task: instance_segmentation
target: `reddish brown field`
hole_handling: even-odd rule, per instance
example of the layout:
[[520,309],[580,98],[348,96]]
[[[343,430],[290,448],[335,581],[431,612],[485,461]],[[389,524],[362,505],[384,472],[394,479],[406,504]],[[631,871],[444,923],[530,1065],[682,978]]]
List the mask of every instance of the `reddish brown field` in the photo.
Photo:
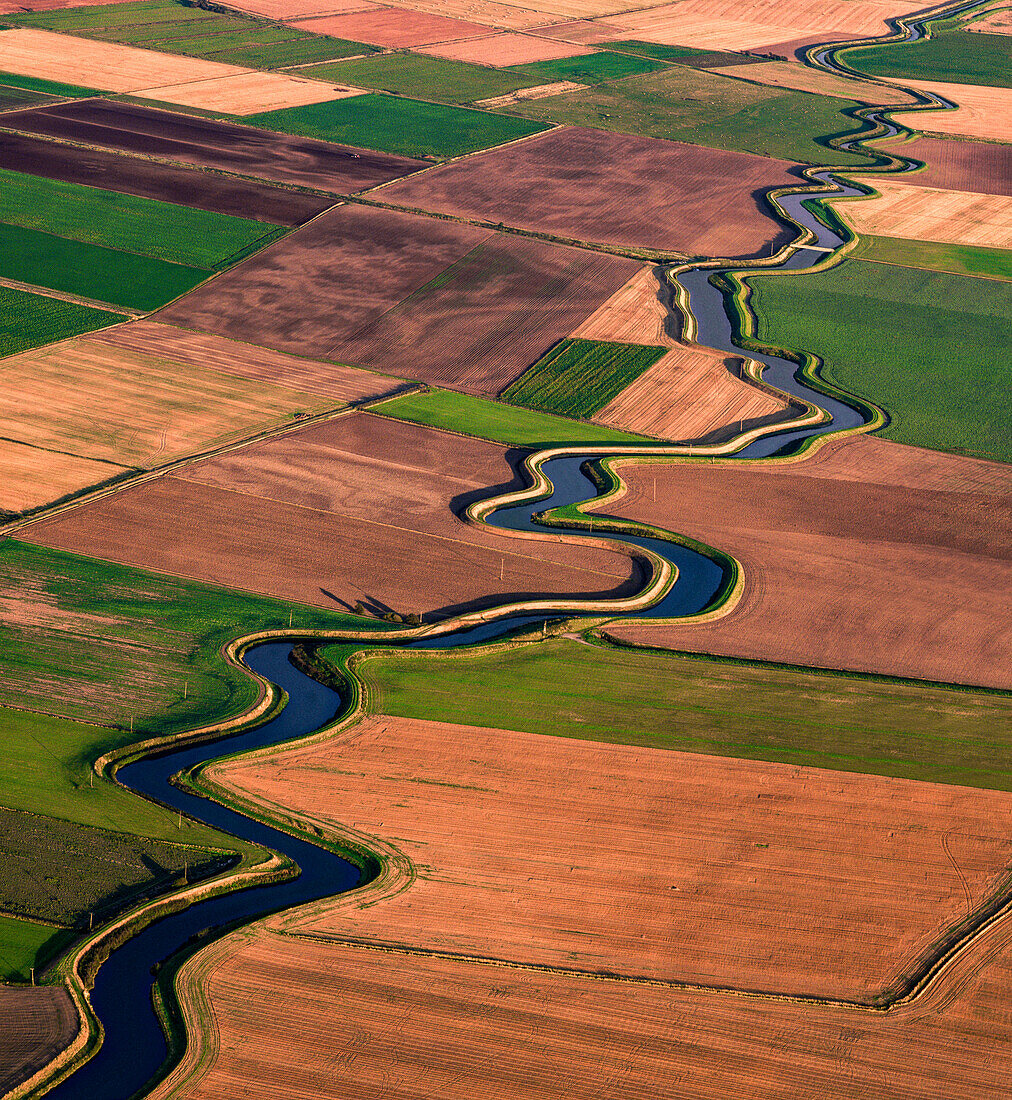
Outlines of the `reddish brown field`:
[[638,569],[623,554],[547,541],[515,540],[460,521],[450,503],[484,495],[500,484],[518,485],[504,447],[362,413],[357,413],[187,468],[182,476],[161,478],[29,527],[20,536],[32,542],[325,607],[349,607],[359,600],[379,610],[426,611],[500,602],[505,596],[532,593],[633,591],[642,584]]
[[[573,239],[695,254],[738,256],[768,249],[772,242],[786,240],[786,231],[760,205],[760,194],[773,187],[795,183],[790,162],[748,154],[707,149],[691,145],[570,126],[440,167],[414,178],[383,188],[377,193],[385,201],[466,217],[477,217]],[[700,195],[706,195],[707,217],[700,217]]]
[[935,92],[958,106],[956,110],[936,110],[928,112],[900,112],[892,116],[899,122],[917,131],[955,135],[996,142],[1007,141],[1012,130],[1012,88],[1002,88],[989,86],[904,78],[902,84]]
[[342,361],[407,378],[443,384],[476,393],[496,394],[620,287],[638,268],[634,261],[556,245],[461,224],[364,206],[343,206],[332,211],[162,312],[159,317],[172,323],[264,344],[289,352]]
[[989,194],[1012,196],[1012,144],[960,141],[952,139],[918,137],[911,142],[884,144],[883,149],[926,163],[925,169],[904,177],[904,182],[916,186],[935,187]]
[[497,67],[501,67],[582,55],[591,52],[584,47],[557,40],[552,40],[531,35],[506,32],[486,37],[450,42],[426,47],[424,52],[442,58]]
[[949,928],[1000,887],[1012,856],[1012,843],[1001,823],[1012,808],[1010,794],[412,719],[378,715],[368,717],[334,740],[211,769],[215,779],[264,805],[307,816],[318,825],[386,839],[416,868],[409,884],[380,898],[368,891],[318,903],[278,922],[311,935],[583,971],[863,1001],[886,989]]
[[343,194],[365,189],[427,166],[427,162],[217,121],[101,99],[91,99],[35,110],[4,113],[4,127],[58,140],[228,172]]
[[399,8],[385,7],[372,10],[303,20],[299,20],[298,27],[319,34],[331,35],[345,39],[390,48],[404,48],[422,44],[478,37],[488,34],[489,28],[483,25]]
[[78,1018],[70,998],[61,987],[29,987],[0,985],[0,1092],[5,1093],[43,1067],[72,1041],[78,1031]]
[[953,1100],[1007,1100],[1012,1064],[1008,991],[1012,984],[1012,929],[1005,920],[974,945],[917,1001],[888,1015],[577,977],[414,954],[380,951],[353,944],[325,944],[262,930],[230,937],[203,954],[188,968],[205,979],[215,1027],[202,1026],[197,1044],[208,1062],[177,1091],[188,1065],[152,1094],[199,1100],[349,1100],[458,1100],[462,1096],[517,1100],[596,1100],[621,1096],[625,1100]]
[[630,493],[608,510],[683,532],[733,554],[745,565],[745,595],[730,614],[708,623],[677,625],[616,624],[608,632],[621,639],[684,650],[1004,688],[1012,688],[1012,509],[1012,471],[1009,466],[923,450],[862,435],[828,444],[811,459],[789,464],[686,463],[626,469]]

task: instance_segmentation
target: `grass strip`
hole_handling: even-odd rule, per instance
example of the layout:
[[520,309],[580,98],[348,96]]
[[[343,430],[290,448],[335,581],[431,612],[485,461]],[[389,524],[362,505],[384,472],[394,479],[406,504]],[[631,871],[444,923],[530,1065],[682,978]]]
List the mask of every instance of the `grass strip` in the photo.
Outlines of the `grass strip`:
[[0,357],[6,356],[121,322],[126,318],[121,314],[113,313],[20,290],[0,286]]
[[593,85],[630,76],[656,71],[667,67],[665,62],[657,59],[607,51],[599,51],[590,54],[530,63],[513,67],[512,71],[524,74],[535,85],[567,81],[588,85]]
[[852,258],[949,273],[1012,281],[1012,254],[1010,250],[879,236],[863,236],[850,254]]
[[504,401],[563,416],[590,417],[606,405],[642,373],[666,354],[667,348],[577,339],[562,340],[519,378],[508,386],[501,395]]
[[84,98],[104,94],[99,90],[74,85],[56,82],[40,78],[8,73],[0,73],[0,83],[6,87],[23,89],[65,98]]

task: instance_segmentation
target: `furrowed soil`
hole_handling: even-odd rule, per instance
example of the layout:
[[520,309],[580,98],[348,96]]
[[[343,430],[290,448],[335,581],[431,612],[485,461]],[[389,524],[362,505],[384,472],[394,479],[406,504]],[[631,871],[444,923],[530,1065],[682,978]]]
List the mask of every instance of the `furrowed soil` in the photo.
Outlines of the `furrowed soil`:
[[975,194],[970,192],[908,185],[904,182],[891,182],[880,177],[872,179],[866,177],[860,182],[871,183],[880,193],[880,197],[839,204],[836,208],[859,233],[963,244],[1002,249],[1012,248],[1012,196]]
[[996,195],[1012,196],[1012,145],[986,142],[924,137],[920,136],[909,142],[883,144],[885,149],[924,162],[927,167],[903,178],[904,182],[914,186],[934,187]]
[[887,1015],[589,979],[416,954],[375,950],[356,944],[326,944],[260,930],[234,935],[187,965],[187,978],[205,990],[214,1026],[201,1028],[197,1042],[208,1063],[180,1090],[172,1088],[182,1073],[154,1091],[153,1097],[184,1096],[189,1100],[231,1100],[244,1088],[248,1097],[276,1100],[386,1100],[392,1095],[457,1100],[461,1095],[531,1100],[554,1100],[562,1086],[570,1100],[596,1100],[608,1094],[635,1100],[747,1096],[756,1100],[854,1100],[855,1096],[928,1100],[958,1096],[1005,1100],[1012,1059],[1008,1036],[1007,990],[1012,982],[1012,932],[1003,921],[972,946],[921,999]]
[[327,214],[213,282],[203,293],[189,295],[158,315],[170,323],[257,342],[288,352],[336,360],[474,393],[495,394],[616,291],[638,269],[636,262],[457,223],[362,206],[343,206]]
[[752,467],[730,462],[645,466],[623,470],[630,492],[607,510],[688,534],[735,556],[745,567],[745,591],[740,603],[726,616],[709,622],[666,625],[618,623],[606,628],[614,639],[681,650],[1001,688],[1012,688],[1012,570],[1008,505],[1012,492],[1012,473],[1007,465],[939,453],[865,436],[827,443],[815,456],[800,462]]
[[[792,162],[580,127],[569,127],[434,169],[412,180],[383,188],[378,194],[385,201],[460,216],[501,221],[517,227],[587,241],[708,255],[746,255],[785,242],[789,234],[765,208],[760,196],[769,188],[796,183]],[[698,199],[704,193],[713,216],[699,218]]]
[[917,131],[957,135],[988,141],[1007,141],[1012,123],[1012,88],[1006,88],[918,79],[902,78],[902,85],[935,92],[957,105],[957,110],[942,110],[926,112],[899,112],[893,116],[896,121]]
[[666,328],[671,314],[664,301],[667,295],[654,268],[644,267],[606,302],[569,335],[575,338],[668,346],[675,346],[676,342],[668,333]]
[[643,585],[639,567],[622,553],[563,544],[551,536],[538,543],[507,538],[456,518],[465,503],[498,485],[520,487],[505,447],[363,413],[354,413],[308,429],[187,467],[181,476],[161,478],[31,526],[22,533],[26,541],[191,578],[202,579],[344,612],[360,601],[373,613],[441,611],[494,603],[523,594],[633,592]]
[[318,189],[340,194],[361,190],[425,167],[427,163],[404,157],[355,149],[311,138],[297,137],[134,105],[101,100],[91,100],[27,112],[12,112],[4,116],[5,127],[42,136],[201,167]]
[[241,216],[288,226],[300,225],[333,204],[333,199],[150,160],[48,141],[22,134],[5,133],[0,155],[0,167],[72,183],[77,183],[136,196],[172,202],[218,213]]
[[[127,471],[123,466],[39,447],[13,439],[0,439],[0,467],[4,471],[3,483],[0,489],[0,518],[6,513],[20,513],[89,486],[103,482]],[[7,359],[4,367],[13,360]]]
[[497,67],[511,66],[588,54],[589,50],[579,45],[538,37],[531,34],[506,33],[424,47],[425,53],[443,58]]
[[72,1041],[78,1031],[78,1017],[70,998],[62,988],[57,986],[33,987],[0,985],[0,1020],[4,1020],[0,1032],[0,1089],[5,1091],[26,1079],[47,1064]]
[[303,20],[298,23],[299,29],[389,48],[415,47],[421,44],[485,36],[489,31],[488,26],[455,19],[449,19],[401,8],[379,7],[372,10]]
[[999,822],[1012,807],[1012,795],[877,777],[379,715],[369,716],[336,738],[252,760],[213,766],[208,774],[257,802],[309,817],[327,831],[348,827],[358,836],[388,838],[415,869],[410,882],[381,900],[365,891],[315,904],[275,923],[317,936],[584,971],[794,994],[824,995],[867,1001],[894,982],[940,935],[1007,881],[1012,844]]

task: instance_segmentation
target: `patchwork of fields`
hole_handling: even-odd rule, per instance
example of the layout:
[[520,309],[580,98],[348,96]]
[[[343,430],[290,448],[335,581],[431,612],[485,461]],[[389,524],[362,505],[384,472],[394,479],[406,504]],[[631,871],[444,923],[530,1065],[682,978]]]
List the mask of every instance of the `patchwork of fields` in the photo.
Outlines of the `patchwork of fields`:
[[[280,1099],[419,1097],[566,1098],[1004,1096],[1010,1057],[1012,702],[1012,403],[1009,398],[1012,169],[1007,12],[913,15],[900,0],[311,0],[0,0],[0,1020],[0,1094],[69,1059],[75,1095]],[[825,164],[874,194],[809,202],[815,249],[801,248],[770,192],[805,188]],[[112,772],[142,739],[189,737],[187,752]],[[280,645],[249,657],[286,688],[279,695],[238,664],[238,638],[260,632]],[[164,1072],[151,1007],[150,982],[176,1033]],[[746,270],[704,284],[678,272],[723,256]],[[111,964],[102,961],[147,911],[167,914]],[[197,900],[269,877],[262,889]],[[80,1010],[86,985],[103,1028]],[[527,487],[551,476],[551,504]],[[242,742],[200,743],[245,726]]]

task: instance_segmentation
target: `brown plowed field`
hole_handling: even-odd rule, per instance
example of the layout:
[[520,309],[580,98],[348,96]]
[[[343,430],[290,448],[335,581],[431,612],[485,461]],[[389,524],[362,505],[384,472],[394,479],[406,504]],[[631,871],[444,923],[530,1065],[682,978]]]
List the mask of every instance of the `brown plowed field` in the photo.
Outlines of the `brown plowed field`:
[[880,176],[863,178],[881,193],[880,197],[839,204],[836,208],[859,233],[998,248],[1012,248],[1012,196],[974,194],[969,192],[908,185],[906,180],[892,182]]
[[[223,374],[208,368],[207,362],[191,356],[189,363],[175,355],[84,337],[6,358],[0,381],[0,436],[47,449],[35,454],[48,461],[50,450],[144,468],[290,422],[295,412],[315,413],[341,405],[339,397],[328,400],[269,382],[250,380],[242,369]],[[91,477],[86,485],[120,471],[112,468],[101,478]],[[46,500],[60,496],[56,484]],[[233,344],[234,359],[245,349]],[[270,355],[259,354],[261,366]]]
[[4,125],[8,128],[111,150],[168,160],[344,194],[368,188],[425,167],[427,162],[207,119],[105,100],[87,100],[37,110],[5,113]]
[[1012,841],[1002,823],[1012,808],[1012,795],[963,788],[381,715],[370,716],[336,739],[210,770],[230,788],[323,825],[387,839],[414,865],[417,874],[406,887],[379,900],[366,893],[325,901],[278,923],[312,934],[546,966],[786,993],[869,999],[887,987],[946,930],[999,888],[1012,858]]
[[[750,255],[790,236],[760,205],[760,195],[773,187],[796,183],[791,162],[742,153],[714,150],[686,144],[569,126],[496,150],[471,156],[380,190],[382,200],[459,216],[482,218],[578,240],[718,256]],[[702,195],[706,195],[707,217],[699,216]]]
[[386,7],[367,11],[302,20],[298,24],[299,29],[389,48],[404,48],[422,44],[479,37],[488,34],[488,26],[399,8]]
[[361,90],[316,80],[302,79],[283,73],[248,72],[228,76],[136,90],[133,94],[139,98],[175,103],[228,114],[245,115],[363,95]]
[[103,482],[125,471],[124,467],[69,454],[42,449],[14,440],[0,438],[0,467],[3,471],[3,479],[0,485],[0,512],[20,513],[89,486]]
[[913,94],[887,88],[865,81],[849,79],[792,62],[766,61],[749,64],[740,64],[706,67],[709,72],[747,80],[767,85],[850,99],[871,104],[908,104],[916,102]]
[[955,110],[938,110],[927,112],[902,112],[892,116],[900,123],[918,131],[959,135],[989,141],[1007,141],[1012,130],[1012,88],[1005,88],[904,78],[901,83],[912,87],[936,92],[959,107]]
[[22,536],[28,541],[324,607],[342,607],[362,600],[367,606],[411,612],[499,602],[509,594],[636,591],[642,583],[638,569],[622,554],[555,543],[511,539],[461,522],[450,508],[452,498],[484,495],[502,482],[518,487],[504,447],[357,412],[271,442],[249,446],[230,455],[187,467],[184,476],[158,479],[25,529]]
[[919,137],[910,142],[884,144],[884,149],[924,162],[926,168],[903,178],[905,182],[915,186],[935,187],[996,195],[1012,196],[1012,144],[961,141],[950,139]]
[[330,212],[208,285],[208,293],[189,294],[158,315],[164,320],[305,355],[334,359],[408,378],[444,384],[477,393],[496,394],[628,280],[638,265],[633,261],[464,225],[371,207],[345,206]]
[[70,998],[61,987],[25,987],[0,985],[0,1090],[4,1093],[43,1067],[72,1041],[78,1031],[78,1018]]
[[925,997],[886,1016],[839,1008],[757,1000],[477,964],[464,960],[372,950],[353,944],[325,944],[259,930],[230,937],[188,966],[209,975],[205,986],[215,1025],[201,1028],[199,1042],[208,1059],[200,1076],[177,1092],[175,1075],[151,1094],[199,1100],[391,1100],[458,1100],[461,1096],[519,1100],[588,1100],[621,1097],[625,1100],[949,1100],[1006,1100],[1012,1069],[1008,997],[1012,982],[1012,927],[1005,920],[974,945]]
[[739,605],[727,616],[708,623],[677,625],[616,624],[607,629],[614,637],[677,649],[1012,689],[1012,509],[1012,470],[1006,465],[927,451],[861,435],[828,444],[812,458],[798,463],[749,467],[733,463],[660,465],[624,471],[631,492],[608,510],[683,532],[735,555],[745,566],[745,592]]
[[507,32],[492,36],[425,47],[424,52],[442,58],[497,67],[501,67],[582,55],[592,52],[585,47],[557,40],[546,39],[529,34],[519,34]]
[[723,437],[730,433],[790,416],[785,403],[742,380],[727,364],[738,365],[740,360],[723,358],[693,347],[677,346],[641,375],[592,418],[596,422],[665,439],[689,441]]
[[65,82],[70,74],[82,86],[118,92],[128,92],[157,83],[165,85],[237,74],[249,69],[196,58],[50,32],[33,28],[18,28],[0,31],[0,54],[3,70],[21,75]]
[[301,224],[334,203],[334,199],[133,157],[56,143],[25,135],[5,133],[0,150],[0,167],[138,196],[173,202],[210,211],[241,216],[288,226]]
[[330,404],[352,403],[386,395],[401,387],[397,381],[351,367],[290,356],[261,347],[185,330],[147,320],[114,327],[91,339],[125,350],[137,356],[157,357],[209,372],[217,371],[326,398]]

